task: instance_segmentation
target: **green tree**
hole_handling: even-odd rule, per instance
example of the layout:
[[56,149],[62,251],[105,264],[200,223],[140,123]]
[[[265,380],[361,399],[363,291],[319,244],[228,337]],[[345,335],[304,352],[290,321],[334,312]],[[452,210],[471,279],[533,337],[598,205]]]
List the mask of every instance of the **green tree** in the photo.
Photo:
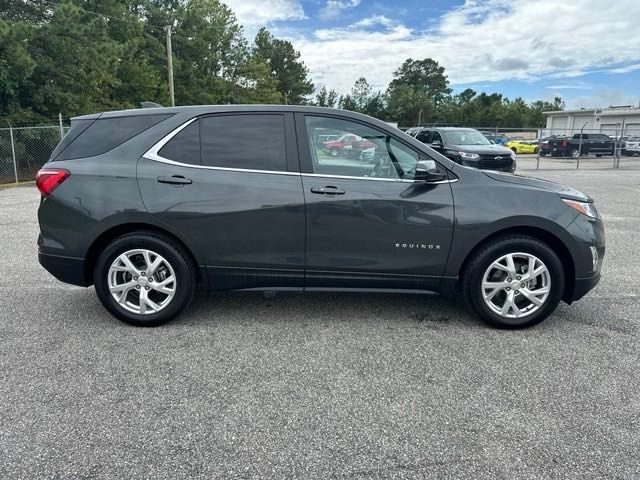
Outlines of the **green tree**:
[[338,93],[333,89],[327,90],[326,86],[323,86],[320,90],[316,96],[315,101],[315,105],[322,107],[327,107],[334,108],[336,105],[339,99]]
[[451,92],[444,70],[435,60],[428,58],[421,60],[414,60],[409,58],[394,73],[394,78],[387,89],[388,107],[389,112],[403,125],[416,124],[420,121],[431,121],[439,105]]
[[306,97],[314,92],[314,85],[308,77],[308,69],[300,59],[300,54],[289,41],[274,38],[266,28],[261,28],[255,37],[254,54],[263,59],[270,67],[273,77],[277,82],[277,89],[282,96],[283,103],[294,104],[306,103]]

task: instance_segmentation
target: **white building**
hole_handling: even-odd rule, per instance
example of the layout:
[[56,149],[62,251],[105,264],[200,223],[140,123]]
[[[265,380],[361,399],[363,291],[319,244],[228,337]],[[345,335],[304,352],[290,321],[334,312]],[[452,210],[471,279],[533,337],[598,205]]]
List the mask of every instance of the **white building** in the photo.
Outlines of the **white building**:
[[640,135],[640,108],[631,106],[570,110],[543,112],[547,117],[546,128],[541,132],[542,136],[553,135],[570,135],[580,132],[584,126],[584,133],[603,133],[609,135]]

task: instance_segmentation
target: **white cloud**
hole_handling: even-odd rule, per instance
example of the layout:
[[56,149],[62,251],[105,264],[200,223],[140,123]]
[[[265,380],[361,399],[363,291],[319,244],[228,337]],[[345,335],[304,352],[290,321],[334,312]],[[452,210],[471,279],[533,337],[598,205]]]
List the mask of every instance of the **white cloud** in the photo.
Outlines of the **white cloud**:
[[351,27],[356,29],[361,28],[367,28],[380,25],[380,26],[389,27],[397,23],[383,15],[376,15],[374,16],[368,17],[354,23]]
[[[516,0],[467,0],[465,4],[443,15],[435,27],[418,31],[380,16],[361,20],[348,27],[321,29],[309,34],[294,34],[288,36],[301,52],[315,82],[331,86],[342,92],[348,91],[358,77],[363,76],[376,88],[385,88],[403,59],[432,57],[444,66],[452,85],[513,79],[532,80],[543,77],[560,78],[576,78],[590,71],[613,67],[617,69],[636,69],[626,64],[640,60],[640,33],[636,19],[640,17],[640,2],[636,0],[575,0],[571,2]],[[378,24],[382,29],[371,29]]]
[[305,18],[304,10],[299,0],[223,0],[223,2],[233,10],[240,24],[250,29],[260,26],[266,25],[273,21],[292,20],[297,20]]
[[592,94],[570,98],[566,100],[566,107],[569,109],[604,107],[619,105],[638,105],[639,98],[629,95],[622,90],[616,89],[601,88],[601,89],[594,90]]
[[614,68],[609,70],[609,72],[616,73],[622,73],[620,74],[632,72],[638,70],[640,70],[640,63],[635,63],[637,64],[631,64],[626,66]]
[[586,84],[581,83],[577,84],[562,84],[554,85],[546,87],[546,88],[554,90],[589,90],[593,89],[593,86]]
[[338,16],[345,10],[356,7],[360,4],[361,0],[327,0],[325,6],[320,10],[320,15],[325,18],[334,18]]

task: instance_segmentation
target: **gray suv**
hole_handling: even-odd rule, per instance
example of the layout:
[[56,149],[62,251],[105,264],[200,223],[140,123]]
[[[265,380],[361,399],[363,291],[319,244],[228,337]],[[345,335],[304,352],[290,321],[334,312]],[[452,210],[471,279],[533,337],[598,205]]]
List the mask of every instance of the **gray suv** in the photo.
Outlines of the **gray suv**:
[[[61,281],[80,286],[94,285],[101,302],[114,316],[132,325],[155,326],[172,319],[187,307],[196,290],[368,291],[437,292],[450,297],[461,295],[470,309],[492,326],[512,328],[530,326],[545,319],[563,299],[567,304],[580,298],[598,283],[605,246],[603,225],[591,199],[576,190],[542,180],[476,169],[457,164],[419,141],[382,122],[360,114],[315,107],[230,105],[142,109],[103,113],[73,118],[70,130],[36,177],[42,197],[38,213],[40,228],[38,243],[40,264]],[[326,142],[334,142],[348,134],[354,138],[348,155],[334,156],[327,153]]]

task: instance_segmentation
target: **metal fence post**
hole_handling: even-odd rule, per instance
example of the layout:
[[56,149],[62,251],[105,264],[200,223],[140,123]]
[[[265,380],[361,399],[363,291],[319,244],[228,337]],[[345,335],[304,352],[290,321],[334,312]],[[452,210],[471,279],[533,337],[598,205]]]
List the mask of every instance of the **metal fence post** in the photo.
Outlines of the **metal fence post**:
[[60,135],[60,140],[62,140],[64,136],[64,131],[63,124],[62,115],[60,112],[58,117],[59,121]]
[[15,150],[15,146],[12,126],[9,124],[10,139],[11,143],[12,155],[14,170],[15,182],[17,185],[18,181],[18,174],[17,167]]
[[540,162],[540,149],[542,141],[542,126],[538,131],[537,138],[538,136],[538,144],[536,162],[536,170],[540,169],[539,168]]
[[585,121],[585,123],[581,129],[580,132],[579,145],[577,161],[576,169],[579,169],[580,162],[581,156],[582,147],[583,137],[583,131],[587,123]]

